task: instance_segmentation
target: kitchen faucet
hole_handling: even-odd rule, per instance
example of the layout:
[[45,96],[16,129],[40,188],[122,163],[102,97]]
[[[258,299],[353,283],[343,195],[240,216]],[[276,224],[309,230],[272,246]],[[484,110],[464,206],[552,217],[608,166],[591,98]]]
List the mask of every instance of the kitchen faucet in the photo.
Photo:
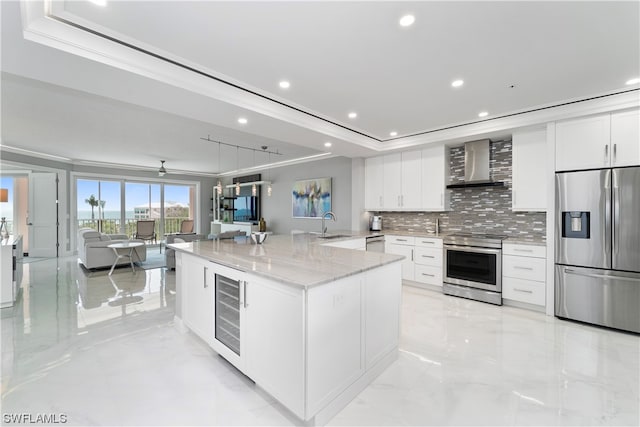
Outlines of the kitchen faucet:
[[325,237],[326,230],[325,223],[325,218],[328,214],[332,219],[334,221],[336,221],[336,217],[334,213],[330,211],[326,212],[322,215],[322,237]]

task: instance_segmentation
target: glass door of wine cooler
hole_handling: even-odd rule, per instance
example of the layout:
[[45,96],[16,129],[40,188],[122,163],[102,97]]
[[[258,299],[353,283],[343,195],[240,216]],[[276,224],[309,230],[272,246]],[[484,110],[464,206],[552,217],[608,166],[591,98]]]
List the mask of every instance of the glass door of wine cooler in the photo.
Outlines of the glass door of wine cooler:
[[215,339],[223,344],[240,357],[240,281],[231,279],[220,274],[216,274],[215,279],[215,299],[216,303],[215,328]]

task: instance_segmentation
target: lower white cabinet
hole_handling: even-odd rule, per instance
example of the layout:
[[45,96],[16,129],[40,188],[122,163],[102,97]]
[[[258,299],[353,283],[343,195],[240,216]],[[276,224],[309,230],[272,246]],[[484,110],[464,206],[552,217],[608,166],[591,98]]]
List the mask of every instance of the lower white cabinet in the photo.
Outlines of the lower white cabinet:
[[385,235],[385,252],[406,256],[402,263],[402,279],[406,280],[431,285],[442,286],[443,252],[442,238],[421,237],[394,235]]
[[402,263],[402,280],[409,280],[413,281],[415,277],[414,270],[414,259],[415,239],[411,236],[403,236],[385,235],[385,253],[390,253],[403,256],[405,257]]
[[546,248],[542,246],[507,243],[503,243],[503,261],[502,265],[503,271],[503,299],[511,300],[544,307],[546,299]]
[[214,303],[214,282],[212,271],[208,266],[208,262],[200,258],[188,256],[182,256],[180,272],[181,280],[181,284],[183,291],[183,321],[185,325],[211,346],[214,335],[213,331]]

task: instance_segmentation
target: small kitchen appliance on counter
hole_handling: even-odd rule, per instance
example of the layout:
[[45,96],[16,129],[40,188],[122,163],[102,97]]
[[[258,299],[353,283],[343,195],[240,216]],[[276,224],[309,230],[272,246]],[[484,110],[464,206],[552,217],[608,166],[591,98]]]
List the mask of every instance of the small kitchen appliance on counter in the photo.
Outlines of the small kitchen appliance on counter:
[[381,231],[382,229],[382,217],[380,216],[370,216],[370,222],[369,227],[370,231]]

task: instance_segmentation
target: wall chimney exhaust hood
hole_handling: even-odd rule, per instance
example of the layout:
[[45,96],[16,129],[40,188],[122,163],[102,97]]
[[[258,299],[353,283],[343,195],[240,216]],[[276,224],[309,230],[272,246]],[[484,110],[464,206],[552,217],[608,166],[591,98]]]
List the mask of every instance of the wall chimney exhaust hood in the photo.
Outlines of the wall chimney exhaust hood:
[[501,187],[505,186],[504,182],[500,182],[492,181],[490,177],[490,139],[475,141],[465,143],[465,158],[464,162],[465,178],[464,182],[447,185],[447,189],[463,188],[486,187]]

